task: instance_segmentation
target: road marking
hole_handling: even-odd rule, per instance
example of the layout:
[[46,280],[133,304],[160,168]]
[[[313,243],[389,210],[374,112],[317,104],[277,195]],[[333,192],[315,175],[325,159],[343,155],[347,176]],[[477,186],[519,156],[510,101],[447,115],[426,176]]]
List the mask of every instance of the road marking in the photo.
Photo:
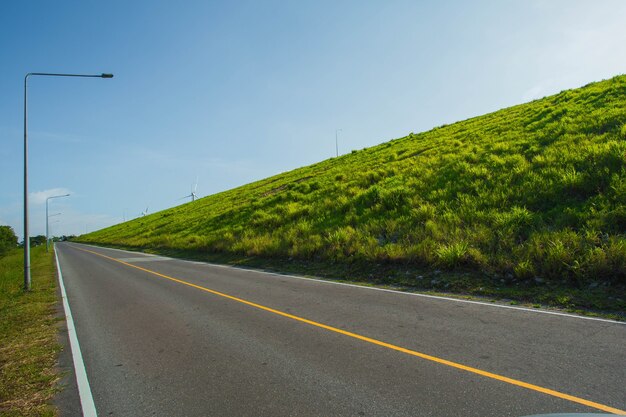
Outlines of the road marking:
[[77,335],[64,284],[60,265],[57,252],[55,247],[54,249],[60,287],[65,314],[69,338],[73,361],[83,416],[86,417],[97,417],[97,414],[85,368]]
[[[296,279],[307,280],[331,284],[392,293],[425,298],[472,304],[491,307],[515,310],[533,313],[552,315],[578,319],[605,322],[615,324],[626,325],[626,322],[623,322],[615,320],[584,316],[553,311],[515,306],[494,303],[456,298],[443,296],[418,293],[381,288],[321,279],[317,278],[313,278],[263,271],[258,271],[260,272],[278,277],[287,277]],[[227,268],[235,268],[231,266],[214,264],[209,265]],[[240,269],[250,271],[257,271],[246,269]]]
[[626,415],[626,411],[553,390],[479,369],[405,348],[355,333],[344,330],[278,310],[205,287],[163,274],[107,256],[97,252],[75,247],[75,249],[93,254],[154,275],[225,298],[265,311],[297,321],[376,345],[451,367],[527,389],[611,413]]
[[[615,324],[626,325],[626,322],[595,317],[591,317],[565,313],[561,312],[515,306],[486,302],[426,294],[381,288],[335,281],[331,280],[278,273],[266,271],[207,262],[192,261],[183,259],[165,257],[165,259],[172,260],[200,265],[207,265],[212,267],[237,270],[273,276],[280,278],[290,278],[302,280],[313,281],[328,284],[352,287],[362,289],[400,294],[408,296],[412,296],[461,303],[473,304],[490,307],[508,309],[540,314],[552,315],[577,319],[604,322]],[[142,252],[131,251],[86,244],[81,245],[95,248],[136,254],[139,253],[148,256],[157,256],[150,254],[146,254]]]
[[170,260],[169,258],[154,256],[150,257],[137,257],[123,258],[119,258],[119,260],[127,262],[144,262],[163,261]]

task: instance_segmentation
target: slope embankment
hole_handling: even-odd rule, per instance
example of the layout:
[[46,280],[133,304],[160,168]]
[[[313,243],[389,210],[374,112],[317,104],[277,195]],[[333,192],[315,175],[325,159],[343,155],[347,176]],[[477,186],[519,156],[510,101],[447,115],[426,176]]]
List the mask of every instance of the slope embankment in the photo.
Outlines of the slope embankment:
[[626,76],[620,76],[527,103],[395,140],[295,170],[79,237],[82,242],[137,248],[199,258],[242,263],[321,275],[340,276],[348,274],[351,279],[400,284],[419,288],[487,294],[564,306],[626,310],[626,105]]

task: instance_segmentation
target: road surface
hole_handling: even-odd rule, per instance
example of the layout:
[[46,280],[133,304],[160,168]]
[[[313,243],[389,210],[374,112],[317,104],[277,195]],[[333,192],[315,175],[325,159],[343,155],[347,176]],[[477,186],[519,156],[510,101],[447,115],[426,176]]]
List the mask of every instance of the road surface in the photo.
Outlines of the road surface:
[[619,412],[626,409],[626,324],[372,289],[70,243],[55,245],[95,406],[99,416],[519,416],[552,412]]

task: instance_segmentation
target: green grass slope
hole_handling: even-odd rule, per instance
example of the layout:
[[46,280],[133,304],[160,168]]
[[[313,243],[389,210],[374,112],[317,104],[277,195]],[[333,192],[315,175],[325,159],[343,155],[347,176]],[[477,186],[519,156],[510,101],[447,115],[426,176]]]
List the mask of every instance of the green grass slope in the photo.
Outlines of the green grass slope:
[[626,76],[620,76],[559,94],[395,140],[295,170],[80,237],[83,242],[211,255],[220,254],[270,260],[338,265],[404,271],[406,282],[419,279],[410,271],[452,271],[452,289],[467,290],[463,276],[479,276],[500,286],[557,286],[581,289],[608,287],[622,295],[626,284]]

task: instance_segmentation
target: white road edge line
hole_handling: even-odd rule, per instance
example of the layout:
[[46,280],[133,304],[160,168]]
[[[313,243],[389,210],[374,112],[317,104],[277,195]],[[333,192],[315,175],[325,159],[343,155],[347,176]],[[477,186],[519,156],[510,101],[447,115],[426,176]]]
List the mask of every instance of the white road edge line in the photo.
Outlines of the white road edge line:
[[62,273],[56,249],[54,247],[59,282],[65,314],[74,367],[82,410],[84,417],[97,417],[97,414],[85,368],[70,308],[62,276]]
[[[183,259],[169,258],[169,260],[179,261],[197,264],[204,264],[214,267],[265,274],[281,278],[292,278],[302,280],[314,281],[322,283],[352,287],[370,290],[394,293],[437,300],[472,304],[527,312],[565,317],[577,319],[604,322],[615,324],[626,325],[626,322],[608,319],[598,318],[546,310],[521,307],[478,301],[460,299],[449,297],[410,292],[353,284],[315,278],[278,273],[238,267],[229,265],[216,264],[208,262],[191,261]],[[80,245],[89,246],[94,248],[154,256],[146,253],[104,247],[80,243]]]

